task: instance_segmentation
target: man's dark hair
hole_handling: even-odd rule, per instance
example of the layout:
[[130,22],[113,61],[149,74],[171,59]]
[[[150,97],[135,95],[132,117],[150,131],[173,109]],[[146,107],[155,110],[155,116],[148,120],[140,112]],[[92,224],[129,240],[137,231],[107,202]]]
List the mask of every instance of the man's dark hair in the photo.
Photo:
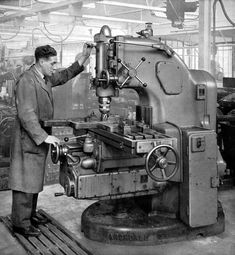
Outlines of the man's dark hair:
[[44,58],[47,59],[52,56],[57,56],[57,53],[55,49],[49,45],[44,45],[46,46],[40,46],[35,49],[35,59],[37,63],[40,58]]

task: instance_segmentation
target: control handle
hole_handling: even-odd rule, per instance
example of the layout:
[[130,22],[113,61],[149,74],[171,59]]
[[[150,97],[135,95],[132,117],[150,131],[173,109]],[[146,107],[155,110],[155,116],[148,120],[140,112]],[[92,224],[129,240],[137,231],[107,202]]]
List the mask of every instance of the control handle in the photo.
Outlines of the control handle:
[[73,137],[64,137],[64,141],[67,142],[71,141],[72,140],[80,138],[87,137],[87,134],[82,135]]
[[144,86],[142,87],[147,87],[147,83],[144,83],[137,75],[137,70],[142,63],[146,60],[145,57],[142,57],[140,61],[135,68],[129,67],[124,64],[121,59],[116,60],[124,67],[124,68],[128,70],[128,76],[126,78],[119,87],[122,88],[130,78],[135,78]]
[[58,192],[54,193],[54,196],[56,197],[65,195],[65,192]]

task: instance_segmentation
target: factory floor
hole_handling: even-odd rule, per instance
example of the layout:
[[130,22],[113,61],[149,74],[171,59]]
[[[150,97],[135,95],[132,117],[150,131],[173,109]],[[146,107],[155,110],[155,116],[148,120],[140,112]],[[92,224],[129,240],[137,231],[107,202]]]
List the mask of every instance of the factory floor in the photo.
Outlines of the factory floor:
[[[38,208],[43,210],[48,213],[57,220],[64,226],[76,235],[83,245],[87,247],[94,255],[175,255],[235,255],[235,189],[224,190],[219,192],[219,199],[222,203],[225,214],[225,232],[216,236],[204,238],[200,238],[192,241],[177,242],[153,246],[134,246],[110,245],[87,240],[80,231],[80,223],[81,215],[85,208],[93,202],[86,200],[77,200],[64,196],[58,197],[54,197],[54,193],[63,191],[61,187],[57,184],[44,187],[44,191],[39,195]],[[0,222],[0,255],[27,255],[26,251],[21,246],[16,239],[13,238],[4,225]],[[5,216],[10,214],[11,206],[11,191],[0,191],[0,216]]]

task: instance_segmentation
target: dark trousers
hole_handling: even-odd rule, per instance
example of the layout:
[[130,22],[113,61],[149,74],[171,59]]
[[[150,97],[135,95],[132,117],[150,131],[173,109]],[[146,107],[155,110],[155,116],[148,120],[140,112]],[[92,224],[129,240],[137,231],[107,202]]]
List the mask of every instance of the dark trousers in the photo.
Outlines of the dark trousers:
[[38,195],[38,193],[32,194],[34,193],[27,193],[19,191],[13,190],[12,191],[12,214],[11,216],[13,225],[17,227],[27,227],[31,225],[31,221],[30,220],[32,216],[36,214],[36,210]]

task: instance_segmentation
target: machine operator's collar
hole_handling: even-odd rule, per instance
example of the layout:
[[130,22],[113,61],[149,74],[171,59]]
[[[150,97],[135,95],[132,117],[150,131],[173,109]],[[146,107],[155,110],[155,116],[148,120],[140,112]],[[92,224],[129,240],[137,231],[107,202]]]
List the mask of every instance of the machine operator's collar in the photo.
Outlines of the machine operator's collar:
[[45,76],[43,75],[41,71],[40,72],[36,66],[35,64],[35,68],[38,73],[43,80],[45,80]]

